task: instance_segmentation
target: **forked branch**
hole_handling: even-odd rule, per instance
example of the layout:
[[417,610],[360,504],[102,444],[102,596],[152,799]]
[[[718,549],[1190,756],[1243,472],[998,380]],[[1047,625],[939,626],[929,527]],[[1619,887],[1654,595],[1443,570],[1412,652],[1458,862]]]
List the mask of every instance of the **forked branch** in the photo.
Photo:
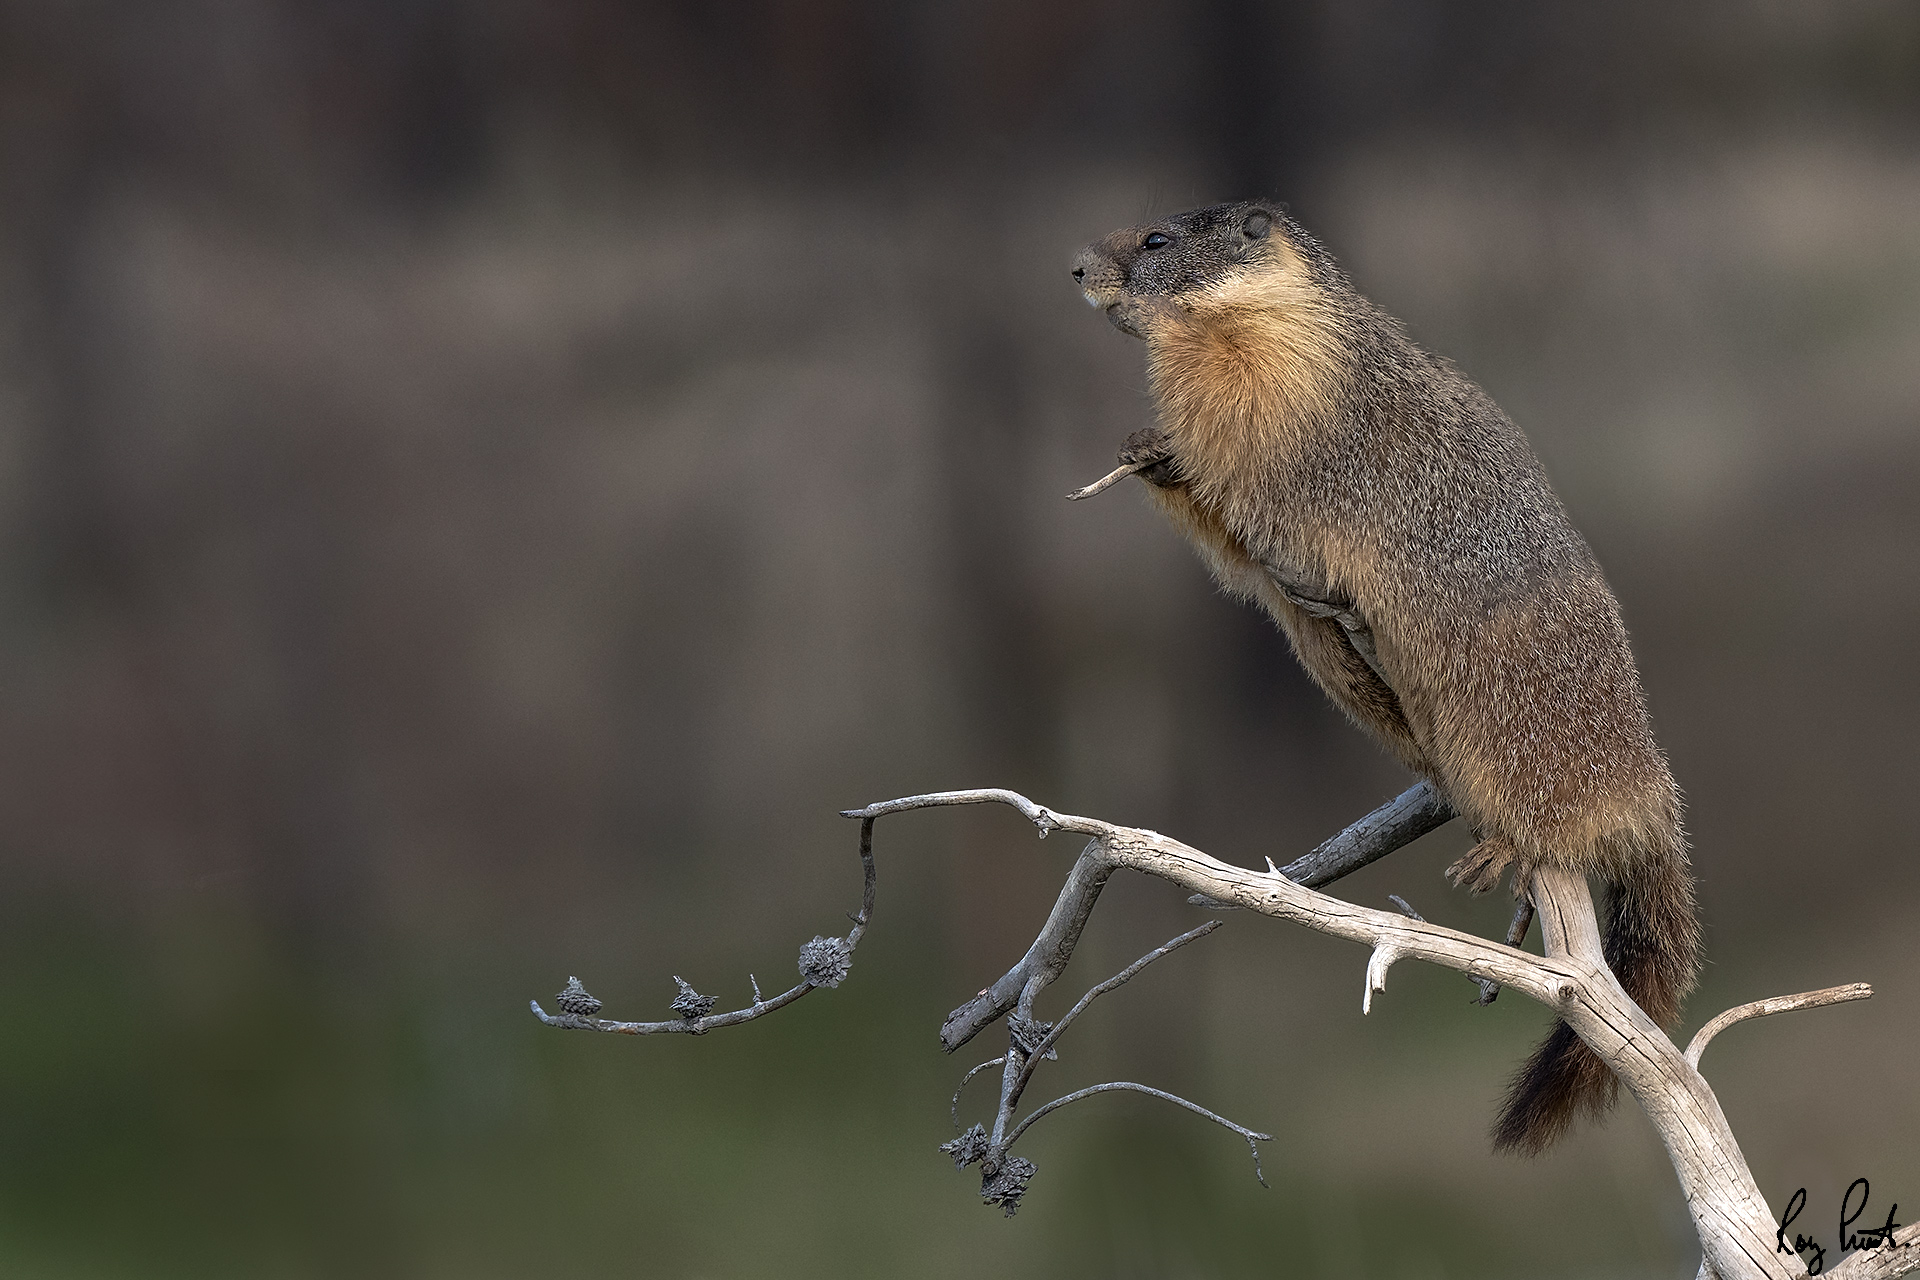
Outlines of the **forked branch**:
[[[1524,937],[1529,913],[1539,915],[1544,956],[1428,923],[1396,897],[1405,914],[1371,910],[1318,893],[1314,889],[1402,845],[1453,816],[1443,801],[1422,783],[1288,867],[1259,871],[1227,864],[1158,833],[1053,811],[1009,790],[983,789],[907,797],[845,812],[862,823],[863,906],[846,938],[816,938],[801,950],[802,983],[768,1000],[755,984],[751,1005],[722,1015],[710,1012],[715,1001],[681,981],[674,1022],[618,1022],[595,1017],[600,1007],[574,979],[560,995],[558,1015],[532,1008],[548,1026],[629,1034],[700,1033],[764,1016],[821,986],[838,985],[872,916],[875,885],[872,832],[879,816],[948,804],[1004,803],[1018,810],[1046,836],[1060,829],[1089,836],[1040,935],[1014,969],[948,1017],[941,1040],[950,1051],[1009,1012],[1009,1049],[965,1076],[1001,1068],[1001,1090],[992,1133],[977,1125],[944,1147],[959,1165],[982,1163],[982,1196],[1013,1213],[1033,1174],[1034,1165],[1011,1154],[1013,1143],[1044,1115],[1099,1092],[1132,1091],[1162,1098],[1233,1130],[1250,1143],[1259,1173],[1258,1134],[1177,1096],[1130,1082],[1110,1082],[1067,1094],[1014,1121],[1015,1109],[1038,1061],[1051,1057],[1065,1029],[1098,997],[1125,982],[1149,964],[1215,929],[1215,920],[1174,939],[1086,993],[1056,1025],[1034,1018],[1035,997],[1064,970],[1106,881],[1116,869],[1132,869],[1170,881],[1209,907],[1247,909],[1368,946],[1363,1013],[1384,988],[1391,964],[1410,958],[1452,968],[1481,983],[1486,996],[1505,985],[1549,1006],[1613,1070],[1652,1119],[1679,1177],[1703,1251],[1702,1278],[1787,1280],[1807,1274],[1800,1257],[1778,1246],[1775,1226],[1709,1085],[1696,1070],[1700,1054],[1718,1031],[1746,1018],[1864,998],[1872,993],[1865,983],[1755,1002],[1727,1011],[1703,1027],[1683,1054],[1626,994],[1605,963],[1589,891],[1578,873],[1538,868],[1508,935],[1512,944]],[[1920,1223],[1899,1230],[1885,1247],[1862,1249],[1825,1274],[1839,1280],[1886,1280],[1920,1270]]]
[[[1039,1119],[1072,1103],[1103,1092],[1132,1091],[1168,1101],[1227,1128],[1246,1139],[1252,1152],[1256,1178],[1265,1186],[1257,1143],[1272,1138],[1242,1126],[1175,1094],[1132,1082],[1109,1082],[1082,1089],[1043,1105],[1016,1123],[1017,1106],[1038,1063],[1056,1057],[1055,1048],[1066,1031],[1096,999],[1124,985],[1152,963],[1213,932],[1222,923],[1215,919],[1172,939],[1087,991],[1063,1017],[1051,1024],[1034,1019],[1032,999],[1022,999],[1020,1011],[1008,1019],[1009,1048],[1003,1056],[972,1068],[953,1096],[952,1115],[956,1138],[941,1146],[959,1168],[980,1164],[983,1200],[1001,1205],[1008,1216],[1013,1216],[1036,1170],[1032,1162],[1011,1155],[1014,1145]],[[1001,1067],[1001,1090],[992,1126],[976,1125],[962,1132],[958,1116],[960,1094],[974,1077],[994,1066]]]
[[[1081,852],[1042,930],[1021,960],[981,993],[950,1013],[941,1031],[941,1044],[951,1053],[993,1022],[1013,1010],[1030,987],[1036,991],[1053,982],[1066,967],[1114,865],[1097,839]],[[1330,883],[1406,845],[1450,820],[1455,813],[1424,780],[1280,870],[1291,880],[1313,888]],[[1037,824],[1042,837],[1061,827],[1048,810],[1010,791],[993,789],[943,793],[900,799],[845,813],[866,819],[931,805],[997,802],[1012,805]],[[1193,903],[1210,910],[1235,909],[1239,905],[1196,895]]]
[[[1776,1249],[1776,1227],[1713,1093],[1692,1063],[1625,993],[1605,962],[1591,899],[1583,876],[1557,868],[1539,868],[1531,878],[1530,896],[1540,919],[1545,953],[1541,957],[1401,914],[1368,909],[1318,893],[1275,869],[1263,872],[1232,866],[1157,833],[1053,811],[1016,795],[1005,799],[1048,832],[1065,829],[1093,838],[1077,865],[1132,869],[1162,878],[1210,902],[1246,908],[1370,947],[1363,1008],[1384,988],[1387,968],[1398,959],[1417,959],[1455,969],[1474,979],[1512,988],[1550,1007],[1607,1063],[1643,1107],[1662,1138],[1681,1183],[1704,1254],[1703,1269],[1725,1280],[1786,1280],[1807,1274],[1799,1256]],[[1894,1247],[1858,1253],[1827,1274],[1846,1280],[1891,1278],[1920,1268],[1920,1249]],[[923,805],[975,802],[1007,793],[942,793],[848,812],[863,818]],[[1917,1233],[1910,1227],[1894,1238],[1903,1245]],[[1790,997],[1782,1007],[1808,1007]],[[1002,1061],[1003,1073],[1011,1072],[1011,1054]]]

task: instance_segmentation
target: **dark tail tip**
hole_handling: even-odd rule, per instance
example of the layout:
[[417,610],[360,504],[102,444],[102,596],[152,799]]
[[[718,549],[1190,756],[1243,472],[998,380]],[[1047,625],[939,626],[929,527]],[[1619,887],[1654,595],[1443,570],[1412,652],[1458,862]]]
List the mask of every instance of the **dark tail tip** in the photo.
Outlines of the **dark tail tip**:
[[1598,1118],[1612,1106],[1618,1088],[1612,1072],[1564,1022],[1559,1022],[1515,1075],[1493,1130],[1494,1149],[1532,1156],[1540,1154],[1562,1136],[1580,1109]]
[[[1698,928],[1683,851],[1651,860],[1638,874],[1611,886],[1604,941],[1605,958],[1626,991],[1657,1024],[1668,1025],[1677,1017],[1682,999],[1692,985],[1697,962]],[[1598,1119],[1614,1104],[1618,1084],[1609,1067],[1561,1021],[1514,1077],[1494,1129],[1495,1148],[1535,1156],[1557,1141],[1580,1110]]]

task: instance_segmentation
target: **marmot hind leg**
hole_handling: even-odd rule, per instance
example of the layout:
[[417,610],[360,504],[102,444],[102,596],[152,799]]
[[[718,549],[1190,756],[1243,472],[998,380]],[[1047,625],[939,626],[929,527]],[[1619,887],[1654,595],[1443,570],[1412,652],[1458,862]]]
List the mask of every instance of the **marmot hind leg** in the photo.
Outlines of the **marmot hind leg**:
[[1510,840],[1503,836],[1492,836],[1482,840],[1448,868],[1446,875],[1451,882],[1477,896],[1497,888],[1504,875],[1510,870],[1515,871],[1514,892],[1516,897],[1525,897],[1528,878],[1527,869]]

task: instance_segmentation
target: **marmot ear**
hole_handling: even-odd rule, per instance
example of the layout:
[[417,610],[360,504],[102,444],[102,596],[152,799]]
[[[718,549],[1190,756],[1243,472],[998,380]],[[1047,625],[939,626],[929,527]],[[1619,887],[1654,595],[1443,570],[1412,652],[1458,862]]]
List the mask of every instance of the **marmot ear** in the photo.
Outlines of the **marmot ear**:
[[1247,216],[1242,225],[1242,231],[1250,239],[1258,240],[1266,237],[1271,227],[1271,216],[1263,211],[1255,211]]

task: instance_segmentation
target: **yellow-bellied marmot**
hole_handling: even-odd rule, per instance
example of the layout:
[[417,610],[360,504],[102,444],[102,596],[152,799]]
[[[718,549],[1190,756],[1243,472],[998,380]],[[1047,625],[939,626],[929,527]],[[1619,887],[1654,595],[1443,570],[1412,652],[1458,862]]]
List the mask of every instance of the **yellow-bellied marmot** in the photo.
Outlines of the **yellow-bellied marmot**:
[[[1259,603],[1276,619],[1311,676],[1347,714],[1438,787],[1474,830],[1478,844],[1449,871],[1456,881],[1483,892],[1511,868],[1520,892],[1531,867],[1551,864],[1597,874],[1610,889],[1604,931],[1607,960],[1627,991],[1657,1023],[1671,1024],[1695,978],[1698,934],[1677,790],[1652,731],[1618,607],[1587,544],[1572,526],[1523,435],[1475,383],[1407,338],[1400,324],[1359,294],[1325,249],[1272,203],[1250,202],[1206,208],[1112,234],[1081,252],[1072,275],[1119,329],[1145,340],[1159,425],[1129,439],[1122,461],[1143,464],[1158,503],[1193,540],[1226,590]],[[1561,1022],[1516,1076],[1495,1130],[1496,1146],[1535,1152],[1554,1141],[1581,1105],[1600,1113],[1614,1098],[1612,1072]]]

